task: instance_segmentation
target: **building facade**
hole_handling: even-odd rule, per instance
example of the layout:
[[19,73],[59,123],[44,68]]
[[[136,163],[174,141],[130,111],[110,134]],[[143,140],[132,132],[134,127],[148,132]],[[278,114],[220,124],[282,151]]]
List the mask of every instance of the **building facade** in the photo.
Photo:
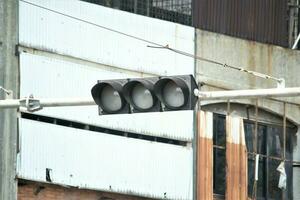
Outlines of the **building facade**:
[[[299,138],[297,134],[300,122],[299,97],[275,98],[220,101],[201,101],[198,106],[202,111],[185,111],[98,116],[97,106],[88,106],[61,108],[45,108],[33,114],[23,110],[3,111],[0,123],[11,126],[2,126],[2,137],[11,142],[12,146],[3,146],[2,158],[9,158],[3,155],[13,155],[8,166],[1,165],[2,178],[5,179],[4,174],[10,174],[16,181],[6,188],[2,186],[2,196],[9,187],[13,187],[15,195],[5,196],[1,199],[63,199],[122,199],[126,200],[151,199],[235,199],[234,194],[238,194],[240,199],[246,196],[252,199],[299,199],[300,155]],[[300,85],[298,67],[300,56],[298,51],[267,44],[241,39],[191,27],[192,5],[190,1],[183,1],[178,5],[171,1],[148,1],[148,8],[137,1],[66,1],[18,0],[14,4],[6,0],[2,8],[10,8],[11,15],[5,14],[7,20],[0,25],[7,30],[1,38],[12,39],[2,52],[10,52],[12,56],[5,60],[15,60],[12,65],[2,64],[3,78],[2,85],[13,90],[16,98],[31,95],[38,98],[81,97],[89,97],[91,88],[98,80],[107,79],[192,74],[204,91],[244,89],[275,88],[276,82],[233,70],[198,59],[203,58],[285,79],[286,87],[296,87]],[[194,58],[164,49],[151,48],[149,41],[170,47],[198,57]],[[286,177],[285,189],[279,188],[278,184],[283,175],[277,169],[283,160]],[[256,155],[259,155],[258,169],[255,169]],[[234,122],[238,117],[243,129]],[[232,177],[245,177],[242,180],[229,179]],[[204,130],[201,119],[206,118]],[[3,133],[12,133],[10,139]],[[260,178],[255,181],[256,170]],[[239,168],[234,165],[238,158]],[[237,187],[239,183],[244,187]]]

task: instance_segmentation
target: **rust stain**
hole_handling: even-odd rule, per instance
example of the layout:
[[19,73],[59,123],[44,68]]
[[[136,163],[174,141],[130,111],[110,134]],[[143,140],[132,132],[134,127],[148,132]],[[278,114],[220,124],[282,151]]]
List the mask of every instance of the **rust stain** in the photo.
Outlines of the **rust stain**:
[[226,160],[227,164],[226,175],[226,199],[230,200],[237,199],[241,200],[245,200],[248,198],[247,189],[248,185],[247,184],[247,154],[245,150],[245,146],[240,144],[237,144],[227,143],[226,150]]
[[212,200],[213,198],[213,143],[212,138],[208,137],[207,138],[206,132],[207,134],[206,120],[207,120],[203,111],[199,111],[197,114],[198,137],[197,144],[197,199],[200,200]]
[[[232,124],[232,117],[226,117],[226,132],[227,136],[226,149],[226,199],[229,200],[237,199],[242,200],[248,200],[248,194],[247,187],[248,189],[247,162],[247,150],[245,144],[245,139],[243,127],[243,122],[241,118],[239,124]],[[239,130],[238,134],[233,132]],[[232,126],[240,126],[234,128]]]
[[[254,53],[255,55],[256,46],[255,42],[251,41],[248,44],[248,52],[247,65],[247,69],[254,71],[256,71],[256,62],[255,57]],[[256,83],[256,78],[253,76],[248,76],[249,83],[250,87],[255,87]]]
[[267,61],[267,73],[269,74],[273,74],[273,65],[272,67],[273,63],[273,47],[270,45],[268,45],[267,50],[268,48]]

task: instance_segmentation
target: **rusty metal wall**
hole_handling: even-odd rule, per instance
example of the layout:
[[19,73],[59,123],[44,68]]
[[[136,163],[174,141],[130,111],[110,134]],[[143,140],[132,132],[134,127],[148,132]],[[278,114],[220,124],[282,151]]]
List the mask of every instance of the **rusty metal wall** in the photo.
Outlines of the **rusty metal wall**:
[[194,0],[193,4],[193,23],[196,28],[198,28],[211,31],[251,40],[278,45],[286,47],[288,46],[288,0]]
[[197,177],[196,181],[197,189],[197,199],[213,199],[213,163],[213,124],[213,113],[211,112],[198,111],[197,114]]

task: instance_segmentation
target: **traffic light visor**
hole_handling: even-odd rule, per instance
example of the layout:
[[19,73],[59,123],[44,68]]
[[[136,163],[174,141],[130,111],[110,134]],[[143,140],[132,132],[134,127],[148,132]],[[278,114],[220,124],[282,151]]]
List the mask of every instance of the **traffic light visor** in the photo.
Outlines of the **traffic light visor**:
[[127,101],[133,108],[133,112],[137,111],[142,112],[149,112],[154,110],[152,109],[158,109],[156,108],[160,105],[157,105],[157,98],[153,92],[153,83],[149,80],[134,79],[125,84],[123,88],[123,92],[124,96]]
[[119,112],[123,108],[125,103],[126,103],[120,92],[121,85],[120,84],[119,88],[117,83],[113,83],[113,84],[103,82],[95,85],[92,89],[92,95],[95,101],[105,113],[111,114]]
[[182,108],[187,102],[189,97],[189,88],[187,84],[183,80],[173,77],[175,78],[163,78],[158,81],[154,86],[154,90],[161,102],[168,108],[174,110]]

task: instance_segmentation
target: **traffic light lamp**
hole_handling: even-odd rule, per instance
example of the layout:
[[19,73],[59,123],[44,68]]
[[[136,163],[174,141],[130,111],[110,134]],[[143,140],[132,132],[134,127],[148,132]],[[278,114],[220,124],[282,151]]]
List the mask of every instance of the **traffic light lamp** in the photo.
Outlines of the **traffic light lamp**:
[[184,110],[193,110],[196,103],[197,99],[193,92],[197,85],[192,75],[182,75],[180,76],[170,76],[156,77],[132,79],[120,79],[99,81],[91,90],[92,95],[95,102],[99,107],[99,114],[116,114],[129,113],[152,112]]

